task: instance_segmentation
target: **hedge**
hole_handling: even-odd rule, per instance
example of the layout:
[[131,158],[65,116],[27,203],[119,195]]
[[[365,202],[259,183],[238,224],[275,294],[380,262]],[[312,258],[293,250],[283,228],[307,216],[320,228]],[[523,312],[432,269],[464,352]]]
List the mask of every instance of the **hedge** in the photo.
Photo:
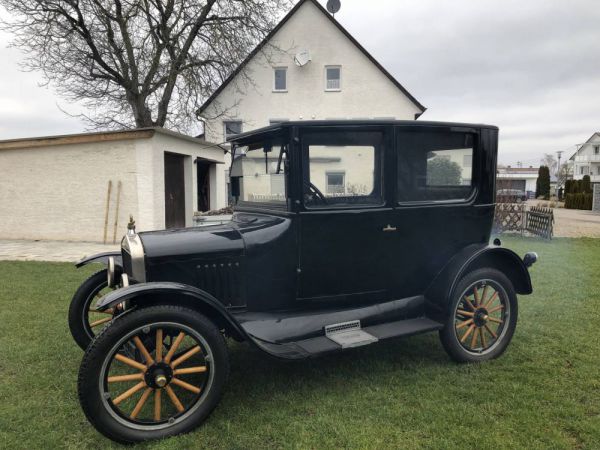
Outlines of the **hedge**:
[[591,210],[592,208],[593,194],[587,193],[574,193],[566,194],[565,199],[565,203],[564,207],[567,209]]

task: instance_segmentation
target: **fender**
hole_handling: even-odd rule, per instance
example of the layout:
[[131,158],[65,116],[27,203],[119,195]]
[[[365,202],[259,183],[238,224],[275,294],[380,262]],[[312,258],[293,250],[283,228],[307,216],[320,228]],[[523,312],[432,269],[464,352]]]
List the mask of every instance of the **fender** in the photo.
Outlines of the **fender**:
[[125,301],[129,301],[133,304],[151,304],[160,298],[169,297],[178,297],[183,303],[200,310],[214,320],[234,337],[241,340],[248,340],[253,341],[233,316],[215,297],[204,291],[189,285],[173,282],[149,282],[135,284],[110,292],[99,300],[96,306],[98,310],[102,311]]
[[108,258],[112,256],[115,260],[115,266],[122,267],[123,265],[122,260],[122,256],[120,252],[104,252],[89,256],[83,257],[82,259],[75,263],[75,267],[79,268],[90,263],[98,262],[102,263],[106,266],[108,263]]
[[499,246],[474,244],[464,248],[454,256],[438,274],[426,291],[426,297],[430,308],[429,313],[439,318],[443,317],[448,301],[461,278],[467,273],[481,267],[490,267],[499,270],[509,278],[518,294],[531,294],[533,290],[529,272],[523,260],[513,251]]

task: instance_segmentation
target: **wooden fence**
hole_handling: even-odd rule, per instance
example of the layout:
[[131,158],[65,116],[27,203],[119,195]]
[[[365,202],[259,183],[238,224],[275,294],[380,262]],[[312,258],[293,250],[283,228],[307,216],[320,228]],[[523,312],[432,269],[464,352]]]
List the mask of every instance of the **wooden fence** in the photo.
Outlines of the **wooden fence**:
[[552,208],[534,207],[536,206],[530,208],[527,213],[525,229],[529,232],[547,239],[551,239],[553,234],[553,230],[554,218]]
[[552,209],[534,206],[527,210],[525,204],[521,203],[496,203],[493,232],[495,233],[510,232],[518,232],[522,233],[526,231],[530,233],[548,239],[552,239],[553,231],[554,218]]

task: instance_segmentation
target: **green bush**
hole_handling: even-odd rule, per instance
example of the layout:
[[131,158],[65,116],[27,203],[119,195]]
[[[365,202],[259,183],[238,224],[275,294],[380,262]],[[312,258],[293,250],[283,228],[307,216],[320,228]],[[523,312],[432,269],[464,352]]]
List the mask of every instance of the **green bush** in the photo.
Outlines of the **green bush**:
[[590,193],[571,193],[565,195],[565,203],[564,207],[567,209],[591,210],[592,208],[593,195]]
[[589,175],[584,175],[583,179],[581,181],[581,187],[580,191],[584,193],[592,193],[591,181]]
[[536,198],[542,197],[548,201],[550,194],[550,172],[548,166],[540,166],[538,173],[538,177],[536,183]]

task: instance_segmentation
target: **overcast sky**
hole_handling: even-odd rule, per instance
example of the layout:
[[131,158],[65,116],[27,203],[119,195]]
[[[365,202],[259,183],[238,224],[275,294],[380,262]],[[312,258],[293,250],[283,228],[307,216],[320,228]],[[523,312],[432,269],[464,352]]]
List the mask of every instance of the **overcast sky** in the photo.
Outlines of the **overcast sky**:
[[[342,6],[336,18],[428,109],[421,119],[491,123],[500,127],[500,161],[509,164],[537,165],[542,155],[560,150],[573,153],[575,144],[585,142],[594,131],[600,131],[600,8],[596,0],[370,0],[341,0]],[[19,72],[17,64],[22,56],[18,50],[5,48],[10,37],[0,32],[0,139],[84,131],[85,124],[62,113],[57,105],[74,112],[78,110],[56,97],[50,89],[39,86],[40,77],[36,74]]]

